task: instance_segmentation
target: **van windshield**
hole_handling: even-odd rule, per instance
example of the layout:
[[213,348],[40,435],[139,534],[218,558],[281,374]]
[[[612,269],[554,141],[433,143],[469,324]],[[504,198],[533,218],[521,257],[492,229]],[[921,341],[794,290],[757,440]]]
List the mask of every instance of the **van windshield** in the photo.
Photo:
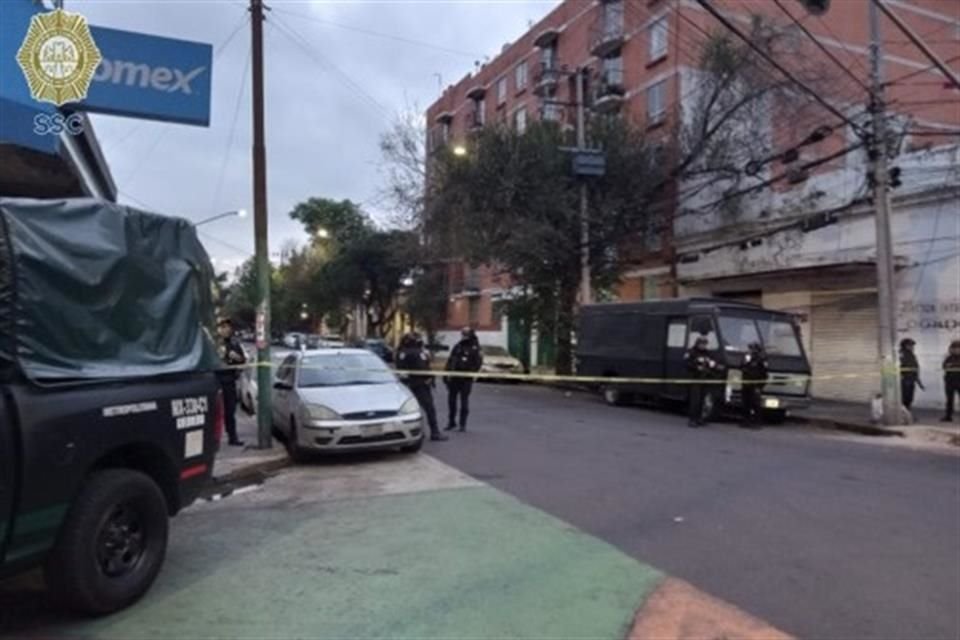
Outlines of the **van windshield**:
[[757,319],[745,317],[729,316],[720,316],[719,323],[725,351],[746,352],[750,343],[755,342],[761,343],[766,351],[770,355],[790,356],[797,357],[803,354],[793,325],[789,321],[772,319]]

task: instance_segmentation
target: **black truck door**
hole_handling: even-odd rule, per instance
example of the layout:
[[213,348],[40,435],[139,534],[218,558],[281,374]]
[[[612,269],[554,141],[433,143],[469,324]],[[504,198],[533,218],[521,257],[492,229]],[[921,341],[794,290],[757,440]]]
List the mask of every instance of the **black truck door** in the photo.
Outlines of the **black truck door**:
[[2,564],[9,529],[11,525],[14,487],[16,467],[15,468],[13,446],[14,442],[13,433],[14,426],[9,417],[8,405],[5,399],[0,396],[0,564]]
[[687,342],[687,330],[688,322],[686,317],[672,317],[668,319],[665,335],[663,375],[666,381],[662,388],[662,392],[667,398],[680,399],[686,398],[687,390],[685,385],[676,381],[688,378],[684,358]]

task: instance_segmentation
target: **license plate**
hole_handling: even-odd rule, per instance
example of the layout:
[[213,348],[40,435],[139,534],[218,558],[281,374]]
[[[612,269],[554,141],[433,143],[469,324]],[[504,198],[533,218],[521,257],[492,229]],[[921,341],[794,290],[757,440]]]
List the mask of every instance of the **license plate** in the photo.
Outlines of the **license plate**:
[[764,402],[765,408],[770,409],[777,409],[780,407],[780,403],[779,399],[775,398],[766,398]]
[[383,425],[376,424],[374,425],[361,425],[360,428],[361,436],[365,437],[369,437],[381,435],[383,432]]

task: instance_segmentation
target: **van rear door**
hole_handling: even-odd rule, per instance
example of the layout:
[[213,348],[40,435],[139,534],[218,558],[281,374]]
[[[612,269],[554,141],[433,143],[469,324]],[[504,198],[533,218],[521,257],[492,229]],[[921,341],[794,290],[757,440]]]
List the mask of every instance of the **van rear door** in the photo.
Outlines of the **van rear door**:
[[684,356],[686,350],[688,327],[687,318],[682,316],[668,318],[665,338],[664,363],[663,376],[666,380],[662,393],[667,397],[675,399],[684,399],[687,395],[687,386],[675,381],[687,378],[687,374]]

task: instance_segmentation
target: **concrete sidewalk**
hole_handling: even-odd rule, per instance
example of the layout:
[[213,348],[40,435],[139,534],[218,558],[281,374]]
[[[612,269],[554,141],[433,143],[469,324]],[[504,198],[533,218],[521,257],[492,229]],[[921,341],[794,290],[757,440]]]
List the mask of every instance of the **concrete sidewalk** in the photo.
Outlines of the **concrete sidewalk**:
[[238,408],[236,416],[239,436],[244,443],[242,447],[228,445],[225,433],[214,463],[214,477],[219,482],[227,482],[245,477],[276,471],[289,463],[289,459],[283,444],[274,440],[271,449],[257,449],[258,438],[256,417],[248,415]]
[[819,399],[814,401],[809,408],[791,412],[791,419],[828,428],[868,435],[899,437],[920,443],[960,445],[960,420],[955,419],[952,423],[941,422],[942,412],[934,409],[914,409],[912,413],[914,420],[914,424],[889,427],[874,423],[871,418],[869,405],[865,403],[854,403]]

